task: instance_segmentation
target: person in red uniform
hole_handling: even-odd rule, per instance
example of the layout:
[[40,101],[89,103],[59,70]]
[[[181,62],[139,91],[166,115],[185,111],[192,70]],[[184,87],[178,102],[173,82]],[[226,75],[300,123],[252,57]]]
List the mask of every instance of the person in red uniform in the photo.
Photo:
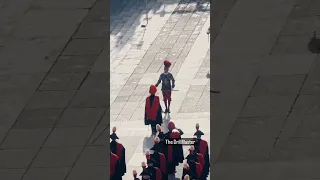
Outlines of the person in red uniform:
[[122,175],[120,169],[119,163],[119,159],[117,155],[111,152],[110,153],[110,180],[122,180]]
[[116,134],[116,127],[113,127],[112,131],[114,132],[110,135],[110,137],[112,141],[110,143],[110,151],[118,156],[119,160],[119,164],[120,168],[118,172],[123,176],[126,172],[125,152],[125,150],[124,146],[120,143],[115,140],[119,139],[117,135]]
[[166,163],[166,159],[164,154],[160,152],[159,153],[160,148],[160,144],[159,143],[160,140],[157,136],[154,141],[155,143],[153,147],[149,150],[153,150],[153,154],[150,155],[151,159],[153,159],[156,163],[153,165],[161,170],[162,178],[163,180],[167,180],[168,179]]
[[170,65],[171,67],[171,62],[167,60],[165,60],[164,63],[164,71],[160,76],[158,81],[156,84],[156,88],[162,81],[162,87],[163,99],[166,108],[165,113],[170,113],[171,95],[172,91],[175,86],[175,79],[174,79],[172,74],[169,71]]
[[153,161],[155,160],[151,159],[151,155],[149,151],[150,150],[146,150],[146,154],[147,164],[148,165],[146,169],[151,175],[151,179],[156,180],[161,180],[162,178],[161,170],[158,168],[154,167],[154,164],[157,163]]
[[153,85],[151,85],[149,89],[150,97],[149,95],[146,99],[145,110],[145,125],[151,125],[152,133],[152,135],[156,135],[156,126],[157,124],[161,125],[163,121],[162,118],[162,109],[160,103],[160,99],[159,97],[155,95],[157,91],[157,87]]
[[[171,174],[176,172],[176,166],[183,162],[184,158],[183,149],[182,145],[178,144],[179,145],[173,145],[167,144],[165,145],[166,147],[164,153],[166,157],[167,161],[167,170],[168,174]],[[183,135],[183,133],[182,131],[175,128],[175,124],[171,121],[168,123],[168,127],[169,131],[170,132],[166,133],[166,140],[172,141],[175,140],[181,140],[181,131]]]
[[204,158],[205,164],[204,162],[203,171],[203,175],[202,179],[206,179],[210,171],[210,163],[209,150],[207,141],[206,141],[202,139],[201,140],[201,136],[205,134],[200,130],[199,129],[199,125],[197,122],[196,127],[196,132],[194,133],[196,141],[195,144],[195,148],[196,152],[202,154]]
[[[195,161],[199,163],[200,163],[200,164],[203,168],[205,163],[203,155],[199,153],[195,152],[195,148],[192,144],[189,149],[189,155],[185,158],[188,159],[188,157],[193,156],[194,156]],[[202,172],[201,173],[202,175]]]
[[171,132],[173,132],[171,131],[175,129],[178,130],[181,137],[184,133],[182,130],[176,127],[173,121],[169,121],[168,124],[168,133],[167,133],[165,135],[166,139],[169,132],[170,133]]
[[192,155],[193,156],[188,156],[187,159],[187,163],[188,163],[193,176],[192,179],[201,180],[202,174],[203,169],[200,163],[196,162],[197,158],[196,156]]

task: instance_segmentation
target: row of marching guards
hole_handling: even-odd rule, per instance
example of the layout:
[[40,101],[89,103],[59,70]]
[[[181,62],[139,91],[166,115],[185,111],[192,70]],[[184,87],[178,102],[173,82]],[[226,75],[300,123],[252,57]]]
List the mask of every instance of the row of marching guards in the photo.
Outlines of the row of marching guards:
[[[199,129],[199,124],[196,124],[196,131],[194,134],[194,139],[195,143],[189,147],[189,153],[185,158],[184,156],[182,144],[174,145],[166,144],[165,139],[176,140],[180,140],[184,134],[182,130],[178,128],[176,128],[174,122],[170,121],[168,124],[168,133],[163,132],[160,125],[156,126],[157,133],[154,137],[154,146],[149,150],[144,151],[146,159],[142,161],[140,170],[133,170],[133,180],[168,180],[168,175],[176,174],[176,167],[185,160],[187,161],[183,165],[183,172],[181,180],[206,180],[209,174],[210,168],[209,150],[207,141],[200,137],[205,134]],[[120,138],[116,135],[116,127],[113,127],[112,132],[110,136],[111,140],[110,145],[110,180],[122,180],[122,177],[126,174],[125,147],[116,140]]]

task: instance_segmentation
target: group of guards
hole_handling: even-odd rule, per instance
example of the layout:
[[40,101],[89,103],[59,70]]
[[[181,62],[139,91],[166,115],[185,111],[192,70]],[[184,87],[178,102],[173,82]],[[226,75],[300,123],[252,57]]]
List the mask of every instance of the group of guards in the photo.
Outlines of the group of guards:
[[[159,125],[156,126],[157,132],[156,136],[154,139],[154,146],[150,150],[146,150],[146,161],[143,161],[141,165],[142,169],[140,174],[141,179],[138,178],[138,174],[136,170],[133,171],[133,176],[134,180],[168,180],[168,175],[176,173],[176,167],[186,159],[186,162],[183,169],[182,180],[206,180],[210,170],[210,163],[208,143],[200,137],[205,134],[199,129],[199,124],[196,124],[196,131],[194,135],[195,144],[191,145],[189,149],[189,153],[184,159],[184,156],[182,144],[167,144],[166,140],[177,141],[181,140],[183,133],[181,129],[176,128],[174,122],[170,121],[168,124],[168,132],[164,133]],[[114,127],[111,135],[110,136],[111,140],[110,147],[111,152],[110,155],[110,180],[122,180],[122,176],[126,173],[125,149],[121,143],[117,142],[118,137],[116,134],[116,127]]]
[[[164,60],[164,73],[162,73],[156,85],[151,85],[149,89],[150,96],[146,97],[144,124],[146,125],[150,125],[154,139],[154,146],[150,149],[153,153],[151,154],[149,150],[146,151],[146,161],[142,162],[142,171],[140,174],[142,180],[167,180],[169,174],[174,174],[176,171],[176,167],[186,159],[187,160],[184,165],[182,179],[189,180],[206,180],[210,169],[210,162],[208,144],[207,142],[200,137],[205,134],[199,130],[199,124],[196,124],[196,131],[194,134],[194,138],[195,144],[191,145],[189,149],[189,154],[185,159],[184,156],[182,144],[166,144],[167,140],[174,141],[180,141],[184,132],[176,127],[173,121],[169,121],[168,126],[168,132],[164,133],[161,128],[161,124],[163,123],[162,117],[162,113],[170,113],[171,93],[176,84],[172,74],[168,72],[171,64],[168,60]],[[111,140],[110,145],[110,180],[122,180],[122,176],[126,173],[125,149],[121,143],[117,142],[118,137],[116,134],[116,127],[114,127],[110,136]],[[163,111],[160,104],[160,98],[155,95],[157,91],[157,87],[162,81],[162,92],[165,105],[165,110]],[[134,180],[139,180],[137,171],[133,170],[133,174]]]

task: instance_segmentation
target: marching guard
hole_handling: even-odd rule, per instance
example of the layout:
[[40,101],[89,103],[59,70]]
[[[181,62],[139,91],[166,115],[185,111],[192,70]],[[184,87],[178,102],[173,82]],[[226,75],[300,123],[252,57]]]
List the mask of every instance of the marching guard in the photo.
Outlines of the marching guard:
[[[188,159],[192,158],[202,166],[200,167],[204,167],[205,162],[204,159],[203,155],[199,153],[195,152],[195,148],[192,144],[189,149],[189,155],[185,158]],[[190,156],[194,156],[195,157],[190,157]],[[202,175],[202,172],[201,173]]]
[[151,159],[153,159],[155,163],[154,166],[160,169],[162,176],[162,180],[166,180],[168,179],[167,170],[167,162],[164,154],[160,152],[160,148],[159,139],[160,138],[156,137],[154,142],[155,142],[154,146],[149,150],[153,150],[153,154],[150,155]]
[[[167,161],[167,170],[168,174],[175,173],[176,171],[176,166],[183,162],[184,158],[183,149],[182,145],[174,145],[166,144],[165,147],[166,147],[164,152],[165,152],[166,157]],[[171,140],[171,141],[175,140],[179,140],[181,139],[181,135],[179,130],[175,128],[175,124],[171,121],[168,123],[168,127],[169,131],[170,132],[166,133],[166,140]]]
[[208,144],[206,140],[201,139],[201,136],[205,134],[200,130],[199,129],[199,125],[197,122],[196,127],[196,132],[194,133],[196,141],[195,144],[195,151],[203,155],[204,159],[203,174],[202,172],[203,176],[202,179],[206,179],[207,178],[210,171],[210,164],[209,149]]
[[175,85],[175,80],[173,76],[169,71],[170,65],[171,67],[171,62],[167,60],[165,60],[164,63],[164,71],[160,76],[158,81],[156,84],[156,88],[162,81],[162,86],[163,100],[166,108],[165,113],[170,113],[171,98],[172,90],[174,89]]
[[187,163],[188,163],[193,176],[194,177],[190,177],[193,179],[200,180],[202,175],[203,169],[200,163],[196,162],[197,161],[197,157],[193,155],[191,156],[187,156]]
[[149,89],[150,97],[149,95],[146,99],[145,110],[145,125],[151,125],[152,135],[155,136],[157,131],[156,130],[156,126],[157,124],[161,125],[163,121],[162,120],[162,109],[160,103],[160,99],[159,97],[155,95],[157,91],[157,87],[153,85],[151,85]]
[[116,154],[119,159],[119,164],[120,168],[118,172],[123,176],[126,172],[126,167],[125,154],[125,150],[124,146],[120,143],[115,140],[119,139],[117,135],[116,134],[116,127],[113,127],[112,131],[114,132],[110,135],[110,137],[112,141],[110,143],[110,151],[115,154]]
[[147,164],[148,165],[146,169],[147,169],[147,170],[151,175],[151,179],[157,180],[161,180],[162,178],[161,170],[153,165],[157,163],[152,159],[151,160],[151,155],[149,150],[146,150],[146,154]]
[[123,176],[121,172],[121,169],[119,159],[117,155],[111,152],[110,153],[110,180],[122,180],[122,176]]

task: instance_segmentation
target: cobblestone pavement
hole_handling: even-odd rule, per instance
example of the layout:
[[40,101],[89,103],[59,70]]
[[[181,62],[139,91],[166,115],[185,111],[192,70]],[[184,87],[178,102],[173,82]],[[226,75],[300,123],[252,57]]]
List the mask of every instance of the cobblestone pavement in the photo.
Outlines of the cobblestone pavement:
[[[170,117],[165,117],[165,121],[173,120],[185,133],[184,137],[192,137],[195,130],[195,124],[200,123],[203,130],[206,134],[205,139],[209,140],[210,97],[209,92],[210,85],[209,80],[206,76],[209,72],[210,60],[208,36],[206,32],[210,24],[210,7],[208,1],[195,1],[185,0],[180,2],[171,0],[162,2],[150,1],[148,8],[152,9],[148,16],[150,18],[145,29],[139,26],[146,23],[144,12],[145,5],[143,1],[137,1],[127,5],[120,15],[115,17],[110,17],[115,20],[111,27],[111,60],[111,97],[110,101],[111,105],[111,124],[110,128],[117,125],[120,140],[125,146],[127,150],[126,156],[128,169],[125,179],[132,179],[132,169],[141,170],[141,162],[145,160],[144,150],[152,148],[153,141],[150,137],[151,131],[143,124],[144,112],[144,101],[148,94],[148,89],[151,84],[155,84],[160,74],[163,70],[163,59],[169,59],[172,63],[172,67],[171,71],[174,75],[176,80],[176,89],[178,90],[173,92],[173,99]],[[105,133],[102,138],[95,143],[99,144],[106,142],[109,134]],[[181,168],[180,166],[176,176],[181,177]],[[161,91],[157,94],[162,98]]]
[[[319,134],[320,130],[319,121],[319,82],[320,62],[319,55],[309,52],[308,45],[314,31],[319,31],[320,0],[289,0],[279,1],[275,0],[263,1],[250,0],[233,3],[219,33],[211,46],[212,68],[212,86],[222,92],[213,96],[212,111],[213,126],[211,130],[214,137],[211,141],[214,161],[213,179],[225,180],[238,179],[254,180],[258,179],[277,180],[292,179],[297,180],[308,179],[320,179],[320,174],[316,167],[320,166],[319,151]],[[214,4],[223,9],[222,2]]]

